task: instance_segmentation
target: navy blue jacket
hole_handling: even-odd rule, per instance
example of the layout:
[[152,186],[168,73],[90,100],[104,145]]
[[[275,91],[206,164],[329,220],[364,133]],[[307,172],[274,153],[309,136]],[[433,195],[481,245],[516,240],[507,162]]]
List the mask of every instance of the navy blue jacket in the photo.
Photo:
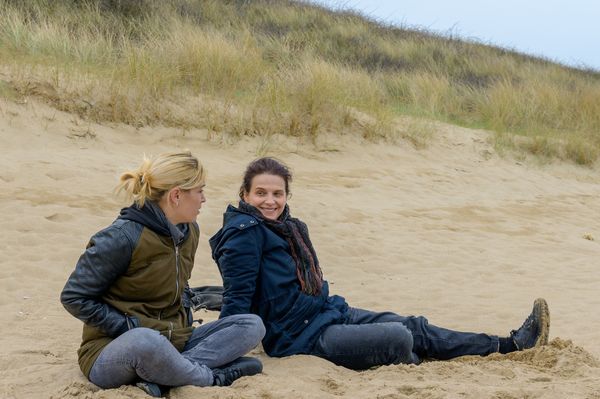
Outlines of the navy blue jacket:
[[266,334],[263,340],[263,347],[269,356],[285,356],[310,352],[322,331],[330,325],[342,323],[349,307],[341,296],[329,296],[328,283],[324,282],[322,292],[319,296],[311,296],[301,292],[300,285],[296,275],[296,266],[291,256],[288,243],[268,228],[261,219],[229,206],[224,216],[223,227],[210,240],[213,259],[217,262],[223,281],[224,289],[223,304],[220,317],[236,314],[253,313],[261,317],[266,328]]

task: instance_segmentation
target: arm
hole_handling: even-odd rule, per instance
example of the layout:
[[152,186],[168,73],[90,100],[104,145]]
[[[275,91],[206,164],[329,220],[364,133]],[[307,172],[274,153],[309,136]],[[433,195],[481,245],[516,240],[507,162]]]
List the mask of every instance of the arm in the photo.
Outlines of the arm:
[[99,328],[111,337],[116,337],[134,326],[133,320],[102,301],[102,296],[119,277],[127,271],[133,251],[133,247],[130,241],[120,229],[111,226],[94,235],[90,240],[85,252],[80,256],[75,269],[67,281],[61,295],[61,301],[66,310],[78,319],[91,326]]
[[256,225],[245,229],[232,228],[227,231],[216,254],[215,259],[219,266],[224,286],[223,303],[220,317],[238,314],[251,313],[251,307],[256,288],[262,254],[262,241],[259,236],[260,232]]

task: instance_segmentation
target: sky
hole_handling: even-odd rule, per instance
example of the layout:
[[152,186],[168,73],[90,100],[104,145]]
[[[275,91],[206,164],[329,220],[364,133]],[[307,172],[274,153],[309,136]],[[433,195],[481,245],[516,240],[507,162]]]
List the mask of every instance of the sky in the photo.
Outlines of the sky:
[[583,68],[590,68],[600,71],[600,0],[424,0],[312,0],[313,3],[321,4],[333,9],[353,9],[370,18],[401,27],[423,29],[428,31],[472,40],[546,58],[566,65]]

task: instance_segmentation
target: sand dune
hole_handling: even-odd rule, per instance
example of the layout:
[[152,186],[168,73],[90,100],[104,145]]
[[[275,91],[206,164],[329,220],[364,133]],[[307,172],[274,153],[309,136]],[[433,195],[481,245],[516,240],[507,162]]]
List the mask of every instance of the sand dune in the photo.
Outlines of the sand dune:
[[[502,157],[488,144],[487,133],[437,124],[435,137],[428,149],[417,151],[408,144],[365,143],[350,136],[338,144],[335,137],[324,137],[320,152],[310,145],[275,136],[271,145],[258,138],[208,140],[206,132],[159,128],[96,125],[36,103],[16,104],[0,100],[0,208],[3,220],[0,236],[0,398],[141,398],[145,395],[134,386],[102,391],[85,380],[78,368],[75,354],[80,342],[81,323],[65,312],[57,299],[60,291],[91,234],[112,222],[123,204],[111,194],[120,172],[139,163],[142,153],[153,154],[177,148],[188,148],[201,158],[209,171],[208,200],[198,220],[203,234],[191,285],[221,284],[206,241],[219,228],[225,204],[234,201],[243,167],[265,148],[291,165],[296,174],[290,204],[294,215],[307,221],[326,276],[334,293],[344,295],[353,306],[427,316],[431,323],[453,328],[504,335],[522,323],[535,297],[546,297],[552,313],[550,346],[505,356],[469,357],[414,366],[389,366],[358,373],[314,357],[268,358],[259,347],[254,352],[266,364],[263,375],[241,379],[229,388],[182,387],[171,391],[170,398],[341,398],[600,398],[600,268],[600,178],[597,170]],[[195,315],[209,321],[218,316],[213,312],[200,312]]]

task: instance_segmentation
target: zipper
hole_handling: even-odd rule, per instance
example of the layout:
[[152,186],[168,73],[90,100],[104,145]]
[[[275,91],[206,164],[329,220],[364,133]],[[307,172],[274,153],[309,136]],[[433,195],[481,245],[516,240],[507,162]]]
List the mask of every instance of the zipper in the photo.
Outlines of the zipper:
[[171,341],[172,336],[172,332],[174,328],[174,327],[172,322],[168,322],[170,323],[170,329],[168,331],[168,340]]
[[174,298],[171,304],[172,306],[176,302],[179,295],[179,248],[176,244],[175,247],[175,257],[176,277],[176,289]]
[[125,316],[128,329],[129,330],[133,329],[132,328],[131,322],[129,317],[127,313],[124,313]]

